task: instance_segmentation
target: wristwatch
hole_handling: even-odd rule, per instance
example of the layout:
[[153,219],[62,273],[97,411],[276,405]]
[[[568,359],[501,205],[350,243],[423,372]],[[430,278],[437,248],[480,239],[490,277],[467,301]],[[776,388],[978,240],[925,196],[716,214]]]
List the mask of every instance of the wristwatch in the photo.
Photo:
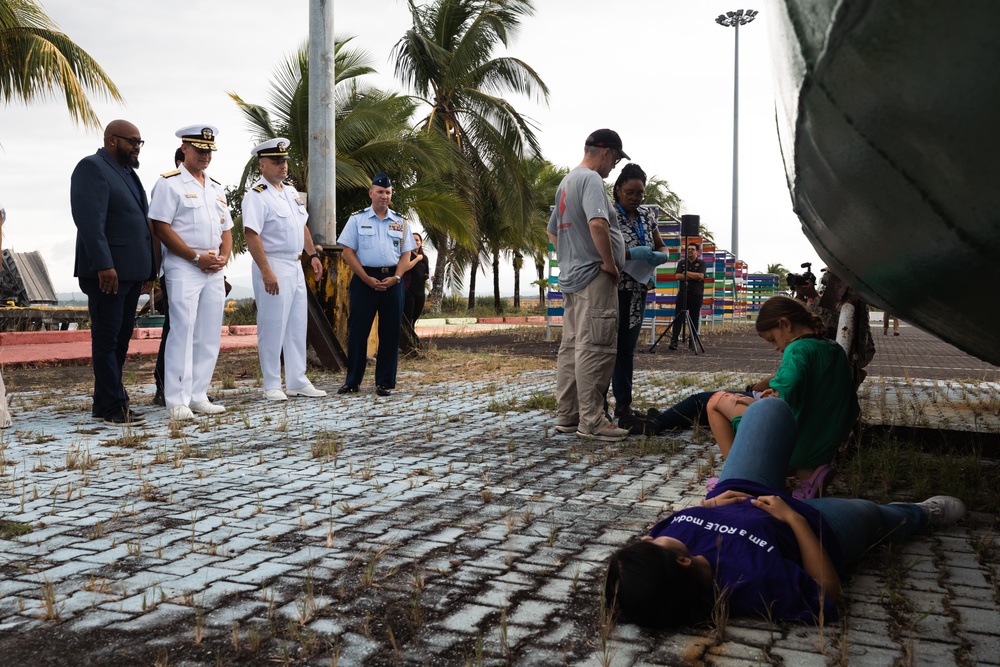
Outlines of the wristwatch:
[[192,259],[191,262],[194,266],[198,266],[198,265],[200,258],[200,254],[196,254],[195,258]]
[[397,284],[401,283],[402,279],[402,277],[398,274],[394,276],[397,280]]
[[314,258],[319,259],[319,254],[317,253],[313,253],[308,256],[310,260]]

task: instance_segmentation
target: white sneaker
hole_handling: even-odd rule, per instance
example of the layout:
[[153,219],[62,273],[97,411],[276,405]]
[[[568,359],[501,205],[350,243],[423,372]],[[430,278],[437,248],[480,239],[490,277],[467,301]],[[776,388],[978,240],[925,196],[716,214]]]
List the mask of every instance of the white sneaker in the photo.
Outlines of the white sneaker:
[[271,401],[287,401],[287,395],[279,389],[272,389],[270,390],[264,390],[264,399]]
[[192,403],[190,406],[191,411],[201,414],[211,415],[212,414],[218,414],[226,412],[226,408],[220,405],[214,404],[207,400],[202,402]]
[[950,525],[960,520],[965,514],[966,508],[963,502],[959,499],[954,497],[941,495],[932,497],[922,502],[916,504],[924,510],[929,516],[931,525],[937,527]]
[[327,391],[316,389],[312,384],[299,388],[287,388],[286,395],[293,397],[297,396],[308,397],[322,397],[327,395]]
[[169,409],[170,418],[175,421],[185,421],[194,419],[194,414],[186,405],[176,405]]

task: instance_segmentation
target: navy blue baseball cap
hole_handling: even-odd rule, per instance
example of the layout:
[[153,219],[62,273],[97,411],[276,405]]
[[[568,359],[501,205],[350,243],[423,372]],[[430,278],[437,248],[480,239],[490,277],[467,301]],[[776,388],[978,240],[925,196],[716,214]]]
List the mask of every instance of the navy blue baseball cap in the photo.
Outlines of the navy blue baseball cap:
[[622,141],[618,133],[609,129],[599,129],[589,135],[585,141],[585,146],[604,148],[609,148],[618,151],[623,158],[627,159],[631,159],[622,149]]
[[386,188],[391,188],[392,184],[390,179],[388,175],[383,172],[379,172],[373,177],[372,181],[372,185],[381,187]]

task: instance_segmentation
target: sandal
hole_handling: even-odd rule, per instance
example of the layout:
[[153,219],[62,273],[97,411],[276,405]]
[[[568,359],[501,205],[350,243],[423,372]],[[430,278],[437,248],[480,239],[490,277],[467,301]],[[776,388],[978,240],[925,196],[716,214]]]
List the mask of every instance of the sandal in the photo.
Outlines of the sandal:
[[719,481],[719,477],[711,477],[706,480],[706,494],[712,492],[715,488]]
[[792,491],[792,497],[798,500],[805,500],[819,497],[823,497],[827,486],[830,484],[837,472],[829,465],[824,464],[816,468],[809,480],[800,480],[800,487]]

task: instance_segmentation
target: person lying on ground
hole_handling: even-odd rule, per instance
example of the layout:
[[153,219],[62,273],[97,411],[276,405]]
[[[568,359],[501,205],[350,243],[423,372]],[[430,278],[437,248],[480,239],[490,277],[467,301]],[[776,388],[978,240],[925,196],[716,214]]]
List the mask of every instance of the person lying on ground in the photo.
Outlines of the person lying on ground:
[[822,498],[800,501],[783,493],[785,472],[796,445],[796,423],[791,407],[783,401],[770,399],[755,402],[747,408],[716,488],[700,504],[680,511],[655,524],[646,537],[615,552],[610,559],[604,594],[605,605],[621,620],[653,629],[705,622],[723,598],[731,616],[757,616],[765,619],[827,623],[837,619],[837,605],[842,599],[842,579],[870,548],[889,538],[900,539],[930,528],[954,523],[964,516],[965,506],[960,499],[939,495],[919,503],[897,503],[881,505],[862,499]]

